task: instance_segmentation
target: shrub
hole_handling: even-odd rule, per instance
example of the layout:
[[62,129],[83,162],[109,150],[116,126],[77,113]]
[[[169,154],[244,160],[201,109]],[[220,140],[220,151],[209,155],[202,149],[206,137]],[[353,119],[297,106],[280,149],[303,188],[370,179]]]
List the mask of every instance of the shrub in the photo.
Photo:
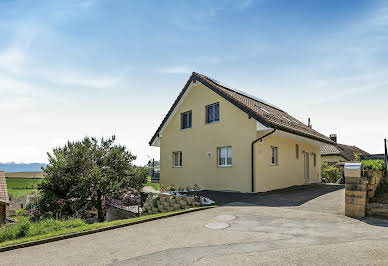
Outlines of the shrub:
[[384,180],[384,181],[379,184],[377,188],[375,193],[376,197],[380,196],[384,194],[387,194],[388,192],[388,182]]
[[365,160],[363,161],[362,162],[362,166],[364,170],[381,171],[383,171],[385,168],[385,164],[383,160]]
[[16,210],[16,216],[25,216],[26,215],[26,211],[24,209],[20,208],[21,209]]
[[27,236],[29,231],[31,227],[31,223],[28,219],[24,219],[18,224],[17,225],[18,229],[16,235],[17,238],[23,237]]
[[322,163],[321,168],[322,182],[325,183],[341,183],[342,175],[338,168],[332,165],[330,165],[327,163]]

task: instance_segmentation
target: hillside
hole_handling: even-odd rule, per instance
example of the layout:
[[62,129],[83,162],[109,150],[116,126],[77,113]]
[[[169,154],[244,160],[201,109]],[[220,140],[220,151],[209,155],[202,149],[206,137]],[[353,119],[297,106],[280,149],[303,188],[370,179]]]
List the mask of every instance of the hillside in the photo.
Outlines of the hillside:
[[47,164],[41,163],[29,163],[25,164],[21,163],[0,163],[0,171],[9,172],[37,172],[42,171],[41,168],[47,166]]

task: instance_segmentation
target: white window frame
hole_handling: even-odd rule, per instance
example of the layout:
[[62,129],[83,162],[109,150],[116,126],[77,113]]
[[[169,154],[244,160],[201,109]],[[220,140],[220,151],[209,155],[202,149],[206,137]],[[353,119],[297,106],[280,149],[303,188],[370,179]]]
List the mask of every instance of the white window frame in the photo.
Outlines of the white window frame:
[[[233,163],[233,161],[232,156],[233,158],[232,151],[232,146],[226,146],[222,147],[218,147],[217,150],[217,166],[220,167],[231,167]],[[226,150],[226,156],[224,162],[224,164],[221,164],[221,155],[223,150]],[[230,163],[228,162],[229,156],[230,154]]]
[[[220,106],[218,101],[217,103],[215,103],[205,106],[205,123],[207,124],[211,124],[216,123],[220,121]],[[214,108],[213,111],[213,115],[214,119],[211,121],[208,120],[208,108],[210,107]],[[216,110],[215,106],[218,106],[218,120],[215,120],[215,110]]]
[[[183,166],[182,151],[174,151],[173,154],[173,168],[182,168]],[[178,157],[178,161],[177,159],[178,164],[176,164],[176,157]]]
[[278,165],[278,147],[272,146],[271,145],[270,154],[270,164],[274,166]]

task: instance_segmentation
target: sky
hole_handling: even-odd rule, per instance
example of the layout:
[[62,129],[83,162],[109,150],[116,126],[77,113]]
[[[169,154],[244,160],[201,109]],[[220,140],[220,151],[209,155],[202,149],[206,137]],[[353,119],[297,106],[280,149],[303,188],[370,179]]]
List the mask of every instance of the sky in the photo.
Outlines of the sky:
[[69,140],[78,140],[85,136],[108,137],[112,135],[138,157],[135,163],[144,164],[151,158],[159,159],[159,149],[147,144],[193,71],[204,74],[277,105],[306,124],[310,116],[313,128],[326,135],[337,133],[339,143],[357,146],[371,153],[383,153],[383,139],[388,137],[388,1],[309,0],[175,1],[112,1],[106,0],[28,1],[0,0],[0,162],[47,162],[47,155],[54,147],[63,146]]

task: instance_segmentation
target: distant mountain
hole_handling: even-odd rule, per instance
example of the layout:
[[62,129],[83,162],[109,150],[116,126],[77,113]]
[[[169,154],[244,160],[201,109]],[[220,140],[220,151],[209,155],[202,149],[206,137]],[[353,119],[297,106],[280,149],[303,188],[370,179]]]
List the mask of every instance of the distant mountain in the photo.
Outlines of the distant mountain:
[[9,172],[33,172],[42,171],[41,167],[46,167],[47,165],[48,164],[40,163],[29,163],[25,164],[21,163],[0,163],[0,171]]

